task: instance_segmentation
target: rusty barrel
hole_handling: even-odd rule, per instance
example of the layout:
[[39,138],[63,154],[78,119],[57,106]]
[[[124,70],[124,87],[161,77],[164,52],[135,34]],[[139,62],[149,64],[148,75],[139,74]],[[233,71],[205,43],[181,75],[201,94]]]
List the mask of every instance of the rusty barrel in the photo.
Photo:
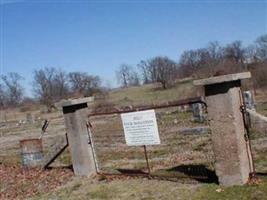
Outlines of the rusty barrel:
[[42,166],[43,158],[43,154],[42,139],[24,139],[26,140],[21,140],[20,143],[21,152],[22,164],[23,167],[28,168],[40,167]]

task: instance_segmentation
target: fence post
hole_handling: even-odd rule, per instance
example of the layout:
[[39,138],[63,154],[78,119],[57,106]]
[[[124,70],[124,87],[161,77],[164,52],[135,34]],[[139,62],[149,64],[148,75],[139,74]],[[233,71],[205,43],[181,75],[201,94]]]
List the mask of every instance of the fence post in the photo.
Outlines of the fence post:
[[58,107],[62,107],[64,116],[65,123],[69,144],[73,167],[75,175],[82,176],[89,176],[96,173],[95,165],[94,160],[92,149],[88,143],[87,122],[88,107],[87,103],[93,101],[93,97],[84,98],[69,100],[63,100],[55,105]]
[[240,185],[245,184],[248,180],[253,167],[250,149],[248,148],[246,138],[244,137],[246,134],[243,122],[242,114],[240,109],[242,104],[241,81],[243,79],[251,78],[250,72],[243,72],[245,73],[232,74],[208,78],[194,81],[194,85],[204,86],[205,92],[205,100],[207,104],[208,117],[212,132],[212,140],[215,157],[215,167],[216,173],[219,179],[219,183],[226,186],[235,185]]

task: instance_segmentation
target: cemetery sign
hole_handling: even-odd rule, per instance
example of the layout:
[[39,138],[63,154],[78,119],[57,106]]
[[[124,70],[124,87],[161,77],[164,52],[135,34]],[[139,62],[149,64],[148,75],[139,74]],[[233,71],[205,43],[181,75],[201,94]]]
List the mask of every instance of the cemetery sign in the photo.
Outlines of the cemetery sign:
[[153,145],[161,144],[160,143],[160,141],[158,129],[155,112],[154,110],[148,110],[146,111],[134,112],[121,114],[121,117],[123,125],[126,142],[127,145],[132,146]]

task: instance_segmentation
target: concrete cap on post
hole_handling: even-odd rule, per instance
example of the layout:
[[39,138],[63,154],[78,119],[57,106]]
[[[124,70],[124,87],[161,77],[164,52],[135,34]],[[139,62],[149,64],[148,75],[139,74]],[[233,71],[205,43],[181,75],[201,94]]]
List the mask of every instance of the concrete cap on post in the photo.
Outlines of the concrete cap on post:
[[94,97],[84,97],[86,98],[72,99],[64,99],[59,102],[55,103],[55,106],[59,109],[64,108],[62,107],[75,106],[81,104],[86,104],[90,103],[94,101]]
[[251,73],[249,72],[241,72],[243,73],[230,74],[218,76],[211,77],[211,78],[196,80],[193,81],[193,84],[197,86],[201,86],[217,84],[229,82],[236,81],[244,79],[251,78]]

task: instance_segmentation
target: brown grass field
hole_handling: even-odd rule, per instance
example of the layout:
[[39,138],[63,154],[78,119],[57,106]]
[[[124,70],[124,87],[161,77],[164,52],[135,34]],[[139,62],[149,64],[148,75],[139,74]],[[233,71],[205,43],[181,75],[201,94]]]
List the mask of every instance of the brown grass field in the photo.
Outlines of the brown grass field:
[[[125,172],[134,173],[142,173],[147,171],[146,164],[142,147],[128,147],[125,143],[121,121],[119,115],[109,115],[91,118],[93,139],[95,146],[99,169],[104,174],[89,178],[75,178],[70,167],[71,159],[68,151],[64,152],[52,165],[52,169],[44,171],[20,169],[21,158],[19,146],[19,140],[29,138],[36,138],[40,136],[43,119],[49,119],[50,123],[46,133],[43,138],[44,153],[48,153],[56,142],[65,135],[65,129],[63,117],[60,110],[49,113],[44,113],[37,109],[22,112],[19,108],[1,112],[0,119],[0,199],[148,199],[267,199],[267,179],[263,177],[252,184],[248,184],[243,187],[239,186],[223,188],[216,184],[216,178],[214,174],[214,161],[210,136],[211,132],[201,133],[183,133],[184,128],[209,126],[207,122],[202,123],[194,122],[190,111],[181,112],[174,108],[156,109],[157,120],[160,134],[161,144],[156,146],[148,146],[148,155],[151,172],[151,177],[125,175]],[[146,104],[163,102],[167,99],[170,101],[194,96],[197,92],[190,81],[177,83],[175,87],[163,91],[153,84],[140,87],[135,87],[111,91],[108,98],[109,103],[120,106]],[[253,129],[252,134],[252,147],[257,172],[267,173],[267,137]],[[267,116],[267,92],[260,91],[256,97],[258,111]],[[34,123],[17,123],[21,120],[25,120],[29,112],[36,119]]]

